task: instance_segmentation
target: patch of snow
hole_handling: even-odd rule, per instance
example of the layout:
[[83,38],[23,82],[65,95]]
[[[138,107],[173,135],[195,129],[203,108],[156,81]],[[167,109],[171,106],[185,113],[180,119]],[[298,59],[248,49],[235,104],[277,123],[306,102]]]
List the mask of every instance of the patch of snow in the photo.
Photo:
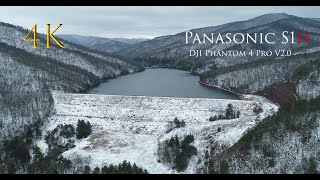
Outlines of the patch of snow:
[[43,154],[46,154],[48,149],[49,148],[47,143],[46,142],[44,138],[41,139],[36,141],[36,144],[40,149]]
[[[198,160],[204,155],[205,151],[209,149],[216,144],[225,147],[230,147],[240,139],[245,132],[256,125],[255,121],[258,117],[263,118],[277,111],[277,106],[263,97],[252,95],[244,95],[245,100],[210,99],[200,98],[151,97],[137,96],[101,95],[77,94],[72,94],[53,92],[56,112],[45,125],[45,131],[51,131],[61,124],[71,124],[75,126],[78,120],[82,120],[89,121],[92,126],[92,133],[88,138],[75,141],[75,147],[61,154],[74,162],[79,158],[86,159],[90,159],[84,165],[90,165],[92,169],[96,166],[100,167],[110,164],[118,164],[125,160],[147,169],[149,173],[178,173],[162,163],[158,161],[158,145],[176,135],[181,138],[191,133],[195,138],[194,145],[197,149],[198,155],[191,158],[187,169],[182,173],[196,173]],[[229,103],[233,104],[234,108],[241,112],[240,118],[229,120],[218,120],[210,123],[208,119],[212,116],[225,113],[226,108]],[[181,128],[175,128],[168,133],[168,125],[173,121],[175,117],[186,122],[186,126]],[[254,113],[253,110],[256,106],[260,106],[263,111],[259,114]],[[217,128],[221,128],[219,133]]]

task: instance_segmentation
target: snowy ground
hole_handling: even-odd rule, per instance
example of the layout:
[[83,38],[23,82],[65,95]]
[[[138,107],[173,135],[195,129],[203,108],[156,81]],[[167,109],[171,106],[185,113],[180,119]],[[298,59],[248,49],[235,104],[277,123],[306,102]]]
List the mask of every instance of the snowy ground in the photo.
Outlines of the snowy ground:
[[[255,126],[257,119],[261,119],[275,112],[278,107],[263,97],[250,95],[246,95],[243,100],[234,100],[191,98],[151,97],[137,96],[100,95],[82,94],[74,94],[58,93],[53,93],[56,112],[45,125],[45,134],[51,131],[60,124],[73,124],[75,127],[78,120],[82,120],[89,121],[93,127],[93,133],[87,138],[76,142],[76,147],[63,153],[63,156],[79,163],[79,159],[85,159],[84,165],[88,164],[92,167],[106,165],[112,163],[117,164],[125,160],[147,169],[149,173],[177,173],[161,163],[157,163],[157,155],[158,143],[170,138],[175,135],[182,137],[188,134],[193,134],[195,138],[194,144],[198,151],[198,155],[192,158],[185,173],[195,173],[198,159],[202,157],[206,148],[208,151],[213,144],[218,144],[225,147],[229,147],[239,140],[246,131]],[[208,121],[209,117],[220,114],[224,114],[226,107],[230,102],[234,107],[241,112],[240,118],[229,120],[220,120],[213,122]],[[186,127],[175,129],[167,133],[169,123],[173,121],[175,117],[186,122]],[[264,110],[259,114],[254,113],[252,110],[258,106]],[[223,131],[217,132],[219,126]]]

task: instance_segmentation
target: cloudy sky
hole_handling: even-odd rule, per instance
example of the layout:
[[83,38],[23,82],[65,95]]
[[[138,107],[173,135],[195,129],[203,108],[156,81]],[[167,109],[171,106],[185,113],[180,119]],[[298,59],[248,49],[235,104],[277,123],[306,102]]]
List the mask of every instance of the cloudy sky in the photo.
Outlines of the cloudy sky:
[[137,6],[133,7],[119,7],[115,6],[111,7],[83,7],[80,6],[76,7],[0,7],[0,21],[22,26],[26,28],[31,28],[34,24],[38,24],[38,31],[44,32],[45,24],[50,23],[53,27],[57,24],[64,24],[55,34],[74,34],[106,37],[137,38],[152,38],[164,35],[174,34],[191,29],[218,25],[230,22],[250,19],[254,17],[268,13],[285,13],[303,17],[315,17],[320,18],[320,7],[270,7],[256,7],[252,6],[248,7],[225,7],[221,6],[215,7],[194,7],[190,6],[180,7],[149,7],[145,6],[141,7]]

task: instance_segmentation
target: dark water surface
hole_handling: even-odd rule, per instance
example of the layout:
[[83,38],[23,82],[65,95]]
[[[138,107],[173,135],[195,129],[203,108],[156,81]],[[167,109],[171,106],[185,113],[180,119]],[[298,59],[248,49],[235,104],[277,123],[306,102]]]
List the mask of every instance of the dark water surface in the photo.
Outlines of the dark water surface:
[[239,99],[238,97],[225,91],[201,85],[198,83],[199,77],[191,74],[187,71],[183,71],[179,70],[162,68],[157,68],[153,69],[146,69],[145,71],[122,76],[104,82],[88,91],[87,94],[95,94],[118,95],[127,95],[150,96],[173,97],[190,97],[203,98],[226,99]]

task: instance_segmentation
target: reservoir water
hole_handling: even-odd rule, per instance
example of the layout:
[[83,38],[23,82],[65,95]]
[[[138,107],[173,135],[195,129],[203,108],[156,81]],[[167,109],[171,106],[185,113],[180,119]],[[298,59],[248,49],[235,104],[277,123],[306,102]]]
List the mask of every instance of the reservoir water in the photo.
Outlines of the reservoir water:
[[145,71],[126,75],[118,77],[117,78],[108,80],[93,88],[86,93],[91,94],[100,94],[113,95],[148,96],[173,97],[185,97],[202,98],[225,99],[239,99],[237,96],[225,91],[218,89],[204,86],[198,83],[199,77],[193,75],[187,71],[163,68],[155,68],[153,69],[146,69]]

